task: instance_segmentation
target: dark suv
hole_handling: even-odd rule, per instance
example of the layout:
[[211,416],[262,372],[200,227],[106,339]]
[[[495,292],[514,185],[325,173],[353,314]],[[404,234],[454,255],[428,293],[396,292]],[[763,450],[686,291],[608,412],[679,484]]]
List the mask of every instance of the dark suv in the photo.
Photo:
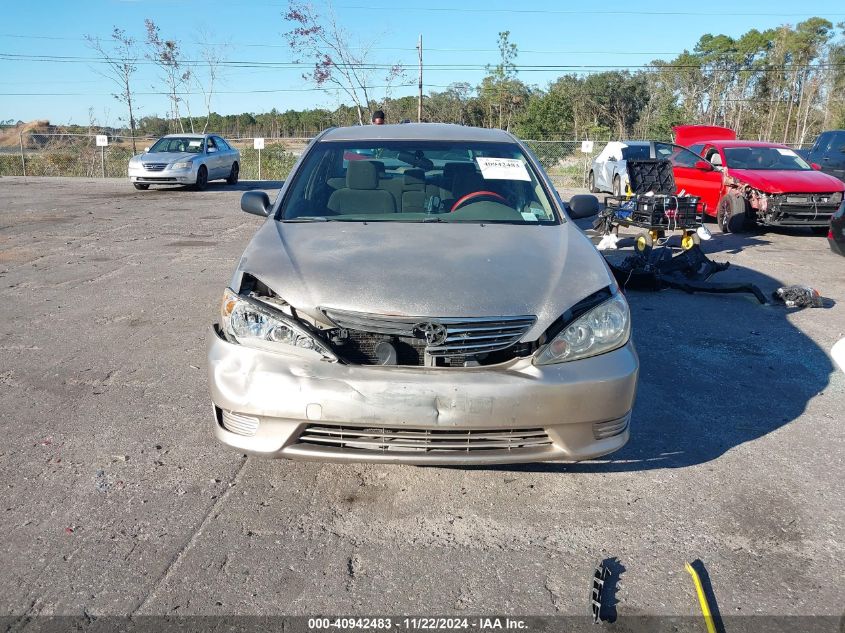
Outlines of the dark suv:
[[808,162],[818,164],[823,172],[845,181],[845,130],[832,130],[823,132],[819,135],[812,147],[808,150],[802,150],[798,153]]

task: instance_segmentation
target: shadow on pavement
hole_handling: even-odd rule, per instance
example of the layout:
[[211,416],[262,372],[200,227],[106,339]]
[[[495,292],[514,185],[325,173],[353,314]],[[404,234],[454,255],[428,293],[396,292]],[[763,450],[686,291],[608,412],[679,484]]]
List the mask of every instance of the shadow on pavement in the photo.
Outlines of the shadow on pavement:
[[191,185],[184,185],[174,186],[153,184],[147,192],[136,192],[138,193],[180,191],[188,191],[196,193],[206,193],[261,190],[276,191],[283,187],[284,181],[280,180],[240,180],[237,184],[230,185],[224,181],[213,181],[208,183],[207,187],[204,191],[200,192],[195,191]]
[[264,190],[279,190],[285,182],[281,180],[240,180],[236,185],[229,185],[224,182],[210,182],[205,192],[222,191],[241,191]]
[[[804,412],[809,401],[827,387],[833,367],[828,355],[786,318],[790,312],[781,304],[760,305],[752,295],[693,295],[674,290],[655,292],[626,292],[633,318],[633,337],[641,362],[639,390],[632,418],[630,442],[622,449],[606,458],[576,463],[553,462],[487,467],[502,470],[541,472],[597,472],[638,471],[659,468],[679,468],[709,462],[733,448],[766,435],[795,420]],[[734,266],[717,276],[719,281],[746,281],[758,285],[768,297],[782,282],[748,268]]]

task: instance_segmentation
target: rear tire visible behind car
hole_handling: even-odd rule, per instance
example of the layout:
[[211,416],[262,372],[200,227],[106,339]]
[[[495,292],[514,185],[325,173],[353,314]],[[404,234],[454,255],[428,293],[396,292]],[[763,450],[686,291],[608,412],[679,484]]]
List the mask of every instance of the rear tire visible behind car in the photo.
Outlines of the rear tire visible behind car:
[[226,180],[227,184],[232,185],[237,184],[239,177],[239,165],[237,162],[233,162],[230,173]]
[[748,231],[752,229],[755,223],[751,214],[751,210],[747,202],[743,197],[733,194],[725,194],[719,202],[717,210],[717,223],[722,233],[740,233]]
[[133,183],[134,188],[138,190],[148,190],[150,185],[147,183]]
[[588,176],[588,188],[591,193],[598,193],[599,191],[595,186],[595,176],[593,171],[591,169]]
[[612,192],[614,196],[621,196],[621,181],[619,175],[617,175],[613,178],[612,187]]

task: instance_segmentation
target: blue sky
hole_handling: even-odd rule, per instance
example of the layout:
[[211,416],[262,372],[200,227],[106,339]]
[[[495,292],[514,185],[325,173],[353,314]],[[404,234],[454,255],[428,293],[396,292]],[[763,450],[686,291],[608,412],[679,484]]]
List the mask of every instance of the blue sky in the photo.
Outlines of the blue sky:
[[[376,42],[371,61],[383,63],[402,62],[407,68],[409,82],[416,82],[416,40],[421,33],[424,41],[426,90],[436,90],[458,80],[476,85],[484,75],[483,64],[496,64],[498,31],[510,30],[510,40],[519,46],[518,64],[615,67],[645,64],[656,58],[669,58],[694,44],[703,33],[723,33],[736,36],[752,28],[762,29],[819,15],[836,23],[845,20],[845,5],[839,0],[809,0],[806,4],[777,0],[742,2],[718,0],[696,3],[646,3],[627,0],[601,0],[592,3],[434,0],[396,3],[371,0],[335,0],[334,7],[340,21],[358,40]],[[196,43],[206,31],[213,42],[228,43],[222,56],[236,61],[287,62],[294,60],[281,35],[289,28],[281,17],[287,2],[232,0],[41,0],[37,2],[4,2],[0,24],[0,54],[93,57],[82,37],[87,34],[107,36],[116,25],[144,40],[144,18],[151,18],[159,25],[163,36],[181,41],[187,56],[197,60]],[[111,95],[112,85],[97,74],[90,62],[41,62],[0,58],[0,120],[44,118],[56,123],[88,123],[90,107],[99,124],[118,125],[124,109]],[[302,69],[227,68],[211,107],[221,114],[337,106],[338,98],[331,93],[308,91],[312,86],[301,79]],[[162,91],[154,66],[141,66],[135,80],[137,93]],[[167,97],[153,94],[138,97],[139,116],[167,113]],[[542,87],[561,72],[522,72],[520,79]],[[437,64],[477,65],[477,70],[434,69]],[[415,87],[393,88],[392,97],[416,93]],[[194,113],[202,111],[202,96],[198,94],[190,101]]]

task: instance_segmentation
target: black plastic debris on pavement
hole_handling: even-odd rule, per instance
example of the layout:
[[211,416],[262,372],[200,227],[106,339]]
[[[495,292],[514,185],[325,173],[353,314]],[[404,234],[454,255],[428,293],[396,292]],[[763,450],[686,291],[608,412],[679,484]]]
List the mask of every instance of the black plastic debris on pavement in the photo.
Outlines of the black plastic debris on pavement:
[[689,293],[751,293],[762,305],[768,303],[764,293],[756,285],[749,283],[722,283],[709,281],[710,277],[729,268],[730,262],[721,263],[710,260],[697,245],[674,256],[671,248],[664,246],[652,249],[645,254],[636,252],[620,261],[615,261],[611,258],[605,258],[619,285],[624,289],[657,291],[667,288],[679,289]]
[[772,299],[783,302],[787,307],[791,308],[795,307],[799,308],[808,307],[819,308],[824,307],[824,300],[817,290],[808,286],[802,285],[792,285],[779,288],[772,293]]

